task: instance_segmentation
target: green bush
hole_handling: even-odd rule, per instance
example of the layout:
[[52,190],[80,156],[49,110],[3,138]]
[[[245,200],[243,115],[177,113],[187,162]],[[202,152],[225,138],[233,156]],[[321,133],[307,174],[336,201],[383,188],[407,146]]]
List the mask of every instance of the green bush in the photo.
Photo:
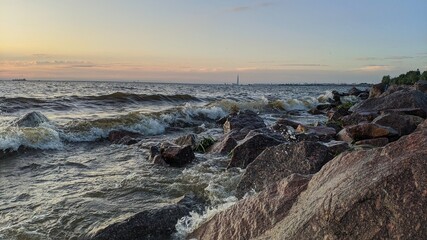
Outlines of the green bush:
[[388,85],[392,84],[403,85],[412,85],[418,81],[421,80],[427,80],[427,71],[425,71],[421,74],[420,70],[418,69],[415,71],[409,71],[405,74],[401,74],[397,77],[392,78],[388,75],[384,76],[383,77],[381,82]]
[[197,152],[205,153],[209,147],[213,145],[216,141],[215,139],[214,139],[210,136],[206,137],[202,137],[204,138],[200,141],[195,150]]

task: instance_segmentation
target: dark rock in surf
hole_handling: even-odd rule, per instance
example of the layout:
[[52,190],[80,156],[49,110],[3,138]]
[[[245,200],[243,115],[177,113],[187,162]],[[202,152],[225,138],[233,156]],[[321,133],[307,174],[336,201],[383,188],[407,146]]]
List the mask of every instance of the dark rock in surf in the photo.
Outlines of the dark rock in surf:
[[115,223],[97,232],[92,238],[94,240],[147,240],[168,239],[172,239],[172,234],[176,231],[175,226],[178,220],[193,211],[201,212],[203,208],[204,203],[193,194],[189,194],[182,198],[178,203],[157,209],[147,210],[139,213],[121,222]]
[[244,168],[256,158],[264,149],[268,147],[277,145],[283,142],[269,136],[262,134],[258,134],[247,138],[246,138],[233,149],[232,154],[233,154],[229,164],[227,168],[237,167]]
[[174,141],[174,143],[181,146],[185,146],[189,145],[191,146],[193,150],[197,147],[197,136],[194,134],[190,134],[188,135],[182,136],[178,138]]
[[350,114],[351,113],[347,110],[343,108],[339,108],[335,110],[331,110],[327,112],[327,116],[329,120],[330,121],[338,121],[343,117]]
[[252,189],[258,192],[270,185],[294,173],[305,174],[312,174],[320,170],[321,167],[333,157],[326,146],[317,142],[303,141],[304,142],[292,143],[286,143],[267,148],[252,162],[248,165],[237,187],[236,194],[240,199],[244,194]]
[[261,128],[265,128],[266,126],[262,118],[258,116],[255,112],[249,110],[245,110],[238,113],[234,115],[230,115],[227,119],[223,126],[224,132],[224,133],[228,133],[234,130],[239,131],[244,128],[250,130]]
[[[114,130],[110,132],[108,136],[108,139],[111,143],[118,144],[129,142],[132,142],[138,138],[142,136],[141,135],[137,133],[128,131],[126,130]],[[137,140],[135,143],[138,142]],[[126,139],[123,138],[127,137],[126,138]],[[123,141],[121,140],[124,139]]]
[[215,143],[208,151],[209,153],[216,154],[228,154],[236,147],[238,143],[237,142],[233,137],[232,134],[226,134],[223,138],[223,139]]
[[314,126],[316,127],[309,126],[299,125],[296,130],[297,133],[315,136],[318,141],[328,141],[334,138],[337,132],[336,132],[335,128],[324,126]]
[[25,114],[23,117],[13,122],[12,124],[17,126],[20,127],[37,127],[41,124],[47,122],[49,122],[48,118],[43,115],[42,113],[38,112],[32,112]]
[[163,160],[168,164],[173,167],[182,167],[189,163],[191,163],[195,158],[195,156],[192,148],[190,145],[184,146],[170,145],[160,149]]

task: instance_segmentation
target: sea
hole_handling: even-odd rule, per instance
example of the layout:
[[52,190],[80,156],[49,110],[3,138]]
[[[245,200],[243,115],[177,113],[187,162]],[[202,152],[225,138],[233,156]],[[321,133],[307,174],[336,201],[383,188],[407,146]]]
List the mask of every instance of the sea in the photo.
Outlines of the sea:
[[[258,113],[269,127],[279,118],[287,117],[305,124],[323,124],[327,118],[322,115],[311,115],[306,111],[332,98],[332,90],[346,93],[352,86],[330,85],[226,85],[124,82],[79,81],[0,81],[0,239],[88,239],[100,229],[145,210],[157,208],[174,203],[177,199],[190,191],[209,201],[209,206],[204,214],[193,213],[188,217],[177,222],[176,238],[181,238],[212,214],[233,204],[237,200],[234,196],[234,190],[244,170],[238,168],[226,170],[229,156],[196,153],[196,160],[182,169],[156,165],[147,160],[150,147],[164,141],[171,141],[180,136],[195,133],[200,137],[211,137],[217,140],[223,133],[222,126],[217,124],[217,120],[226,116],[231,111],[250,109]],[[112,130],[126,130],[143,134],[143,140],[133,146],[112,144],[106,138]],[[18,127],[16,121],[31,112],[38,112],[50,120],[35,127]]]

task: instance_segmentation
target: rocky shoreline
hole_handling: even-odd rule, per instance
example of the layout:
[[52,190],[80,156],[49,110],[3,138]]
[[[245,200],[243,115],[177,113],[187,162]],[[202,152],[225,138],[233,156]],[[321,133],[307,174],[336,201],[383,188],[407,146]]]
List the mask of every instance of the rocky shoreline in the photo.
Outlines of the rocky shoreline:
[[[262,119],[254,112],[247,110],[233,113],[217,122],[223,125],[224,134],[216,141],[205,138],[201,139],[195,134],[180,137],[173,142],[166,142],[151,147],[149,160],[156,164],[173,167],[183,167],[195,158],[194,151],[213,154],[230,155],[228,169],[237,168],[246,169],[236,189],[236,194],[240,201],[209,219],[196,228],[187,238],[192,239],[397,239],[423,239],[427,234],[425,226],[427,222],[427,122],[427,97],[426,84],[420,82],[411,87],[374,85],[369,92],[353,88],[347,93],[335,93],[329,104],[322,104],[311,110],[311,114],[325,114],[329,119],[325,125],[308,126],[286,118],[279,119],[272,127],[267,127]],[[193,211],[202,212],[209,204],[191,194],[191,198],[186,197],[185,205],[181,202],[157,210],[140,213],[121,223],[117,223],[97,232],[92,239],[172,239],[176,220]],[[109,140],[114,143],[127,144],[137,143],[137,136],[124,132],[111,134]],[[361,100],[353,106],[341,102],[341,96],[356,96]]]

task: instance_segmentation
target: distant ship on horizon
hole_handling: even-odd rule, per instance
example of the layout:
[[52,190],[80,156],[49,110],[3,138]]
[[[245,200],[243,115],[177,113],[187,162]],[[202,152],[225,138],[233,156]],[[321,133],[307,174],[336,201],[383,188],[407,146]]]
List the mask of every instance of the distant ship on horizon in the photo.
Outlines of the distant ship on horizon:
[[12,79],[12,81],[28,81],[24,78],[20,78],[18,79]]

